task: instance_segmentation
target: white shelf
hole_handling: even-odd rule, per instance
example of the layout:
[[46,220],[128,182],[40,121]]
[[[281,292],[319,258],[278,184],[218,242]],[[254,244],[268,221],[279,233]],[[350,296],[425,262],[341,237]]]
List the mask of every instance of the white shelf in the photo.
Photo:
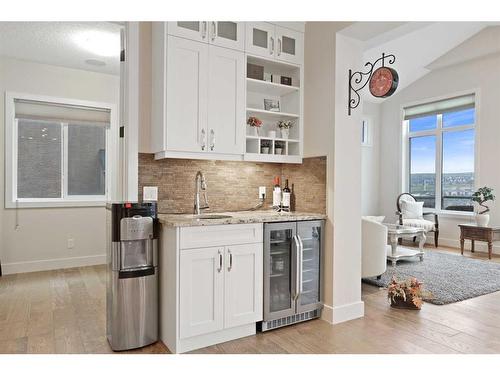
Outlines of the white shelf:
[[253,108],[247,108],[247,113],[259,114],[261,116],[273,119],[286,118],[296,119],[299,118],[299,115],[290,113],[269,111],[261,109]]
[[260,136],[247,135],[246,138],[249,139],[262,140],[279,141],[293,143],[299,142],[299,140],[295,139],[288,139],[275,137],[275,138],[270,137]]
[[300,88],[295,86],[292,86],[276,83],[260,80],[249,78],[247,78],[247,90],[250,91],[269,95],[274,96],[281,96],[286,95],[291,93],[295,93],[299,92]]

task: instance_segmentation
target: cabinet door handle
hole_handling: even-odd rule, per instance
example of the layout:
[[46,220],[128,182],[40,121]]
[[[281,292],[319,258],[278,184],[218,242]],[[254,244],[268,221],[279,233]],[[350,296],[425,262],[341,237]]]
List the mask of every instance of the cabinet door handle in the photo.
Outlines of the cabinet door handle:
[[203,150],[204,152],[206,145],[206,136],[204,128],[203,130],[202,128],[200,138],[201,150]]
[[211,129],[210,132],[210,150],[213,151],[215,147],[215,133],[213,129]]
[[207,21],[203,21],[202,24],[202,39],[205,39],[207,35]]
[[219,250],[218,249],[219,263],[219,268],[218,266],[217,270],[219,273],[222,271],[223,267],[223,255],[221,251]]
[[233,263],[233,256],[230,250],[228,250],[229,258],[229,262],[228,271],[231,271]]
[[274,38],[272,37],[270,37],[270,54],[272,55],[274,52]]
[[300,292],[299,293],[300,288],[300,284],[299,275],[300,272],[299,263],[300,244],[297,235],[294,235],[293,239],[295,243],[295,263],[296,261],[295,267],[295,271],[296,275],[295,280],[295,288],[293,298],[295,300],[297,300],[299,296]]
[[211,36],[211,40],[214,41],[216,37],[217,33],[217,26],[216,22],[212,21],[211,23],[212,27]]
[[300,235],[297,234],[297,236],[299,243],[298,260],[299,258],[299,284],[298,295],[300,296],[303,292],[303,246],[303,242],[300,236]]
[[281,38],[279,38],[277,39],[278,43],[278,53],[277,51],[278,56],[280,56],[282,51],[282,43]]

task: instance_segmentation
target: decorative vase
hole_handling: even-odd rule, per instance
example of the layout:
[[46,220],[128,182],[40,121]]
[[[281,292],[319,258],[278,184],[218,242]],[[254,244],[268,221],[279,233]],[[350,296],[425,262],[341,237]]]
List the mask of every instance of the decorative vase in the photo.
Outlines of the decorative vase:
[[253,131],[252,135],[256,137],[260,136],[259,135],[259,128],[257,127],[252,127]]
[[282,130],[281,128],[281,137],[284,139],[288,139],[289,137],[289,129],[287,129],[283,128]]
[[280,155],[282,154],[282,148],[275,148],[275,154]]
[[261,154],[269,154],[269,147],[261,147]]
[[401,309],[419,310],[422,308],[417,307],[411,300],[407,298],[406,301],[402,297],[396,296],[393,300],[391,297],[391,307]]
[[476,214],[475,217],[476,223],[478,226],[485,227],[487,226],[489,222],[490,216],[489,214]]

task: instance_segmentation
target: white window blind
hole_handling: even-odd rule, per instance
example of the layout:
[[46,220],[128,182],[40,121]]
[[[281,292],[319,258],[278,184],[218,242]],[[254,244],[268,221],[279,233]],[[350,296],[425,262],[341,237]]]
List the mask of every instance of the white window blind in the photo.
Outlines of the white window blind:
[[15,117],[19,119],[51,121],[70,123],[82,122],[109,127],[110,123],[110,111],[107,109],[71,105],[21,99],[15,99]]
[[411,106],[404,108],[404,119],[407,120],[413,119],[415,118],[457,111],[472,108],[474,108],[475,104],[475,94],[468,94],[470,95],[465,95],[438,101],[431,102],[419,105]]

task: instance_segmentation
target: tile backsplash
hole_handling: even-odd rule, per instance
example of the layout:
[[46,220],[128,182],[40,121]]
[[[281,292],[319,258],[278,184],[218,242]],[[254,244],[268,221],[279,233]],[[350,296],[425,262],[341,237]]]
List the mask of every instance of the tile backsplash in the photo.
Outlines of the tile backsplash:
[[272,196],[273,178],[280,175],[283,180],[288,178],[290,187],[292,191],[292,207],[297,211],[326,213],[326,157],[304,158],[302,164],[288,164],[198,160],[188,159],[170,159],[154,160],[153,154],[139,154],[139,199],[142,200],[142,186],[158,186],[159,212],[164,213],[192,213],[195,188],[195,176],[198,171],[202,171],[206,178],[208,199],[211,211],[216,212],[236,210],[245,210],[253,207],[259,203],[258,194],[258,186],[266,186],[266,199],[263,209],[268,209],[272,204]]

